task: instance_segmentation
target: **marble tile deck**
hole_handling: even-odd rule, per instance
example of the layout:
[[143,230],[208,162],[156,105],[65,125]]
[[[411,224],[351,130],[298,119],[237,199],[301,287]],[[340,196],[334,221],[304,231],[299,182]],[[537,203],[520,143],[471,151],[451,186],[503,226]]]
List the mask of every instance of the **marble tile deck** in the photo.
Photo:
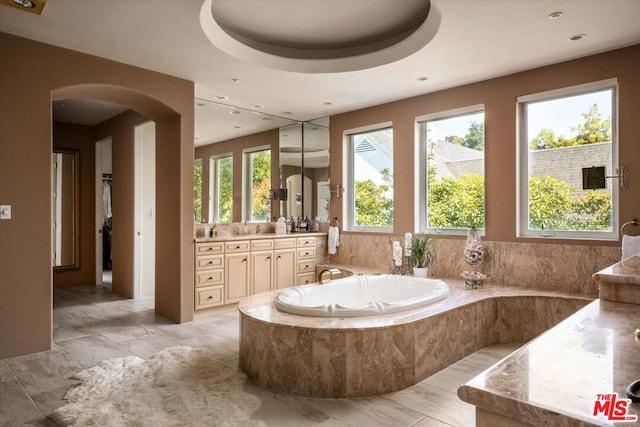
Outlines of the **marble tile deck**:
[[[147,358],[161,349],[179,345],[206,346],[216,350],[217,358],[238,372],[238,340],[239,316],[235,306],[222,307],[211,316],[178,326],[154,314],[152,300],[128,300],[100,287],[78,287],[56,290],[54,301],[54,346],[52,350],[29,355],[0,360],[0,426],[19,426],[27,424],[42,426],[54,425],[45,416],[66,402],[61,399],[65,392],[76,383],[68,378],[76,372],[107,358],[131,354]],[[458,387],[517,349],[518,345],[500,345],[485,348],[444,369],[413,386],[400,391],[372,397],[341,399],[306,398],[267,390],[251,384],[247,391],[259,397],[263,402],[260,408],[252,415],[252,419],[263,421],[267,426],[422,426],[473,426],[475,422],[474,407],[460,400],[456,394]],[[194,420],[194,425],[207,425],[205,420]]]

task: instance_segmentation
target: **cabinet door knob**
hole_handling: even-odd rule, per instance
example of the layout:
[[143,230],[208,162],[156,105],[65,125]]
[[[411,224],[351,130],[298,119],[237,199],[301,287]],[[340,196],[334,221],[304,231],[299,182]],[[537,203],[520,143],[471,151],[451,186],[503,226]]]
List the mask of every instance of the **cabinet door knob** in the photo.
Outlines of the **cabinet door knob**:
[[271,260],[271,257],[269,256],[265,259],[270,260]]
[[308,256],[309,254],[309,252],[305,252],[305,256]]
[[209,300],[213,298],[212,296],[208,296],[207,300]]
[[214,262],[210,261],[209,260],[208,265],[212,265],[213,263]]
[[280,256],[279,254],[277,258],[280,259],[281,258],[281,254]]
[[212,277],[207,277],[209,278],[206,280],[210,281],[214,279]]
[[240,245],[238,245],[237,244],[236,249],[240,249]]
[[247,262],[247,258],[245,258],[241,261],[243,262]]

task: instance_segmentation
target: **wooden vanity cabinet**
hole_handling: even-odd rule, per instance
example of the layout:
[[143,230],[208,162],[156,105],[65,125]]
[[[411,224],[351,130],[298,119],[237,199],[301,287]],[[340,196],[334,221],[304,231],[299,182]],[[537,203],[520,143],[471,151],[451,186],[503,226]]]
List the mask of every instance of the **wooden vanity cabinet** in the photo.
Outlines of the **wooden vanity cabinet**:
[[220,242],[206,242],[196,244],[195,249],[195,310],[209,308],[224,304],[224,245]]
[[315,274],[316,244],[316,237],[304,236],[306,237],[298,237],[296,243],[296,285],[302,285],[316,282]]
[[315,282],[316,236],[265,238],[208,242],[195,242],[195,309],[199,310],[239,301],[253,294]]

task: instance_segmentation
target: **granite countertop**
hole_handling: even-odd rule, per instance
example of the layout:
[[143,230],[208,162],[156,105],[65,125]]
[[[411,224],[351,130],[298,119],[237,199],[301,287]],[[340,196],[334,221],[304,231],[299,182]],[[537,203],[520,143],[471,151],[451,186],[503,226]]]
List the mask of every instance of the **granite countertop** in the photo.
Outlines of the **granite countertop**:
[[328,233],[318,232],[295,232],[293,233],[282,234],[268,233],[251,234],[233,235],[228,235],[216,237],[197,237],[193,240],[197,243],[208,242],[231,241],[248,240],[265,239],[282,238],[309,237],[326,237]]
[[[595,402],[598,394],[617,393],[620,399],[626,399],[626,387],[634,381],[640,379],[640,343],[635,337],[635,330],[640,327],[640,305],[596,300],[574,314],[459,388],[457,393],[465,401],[492,412],[535,425],[562,426],[591,425],[629,425],[629,423],[614,423],[606,419],[603,415],[593,416]],[[630,404],[627,414],[640,416],[640,405]]]
[[640,285],[640,255],[634,255],[594,274],[592,278],[596,281],[605,281],[619,283]]

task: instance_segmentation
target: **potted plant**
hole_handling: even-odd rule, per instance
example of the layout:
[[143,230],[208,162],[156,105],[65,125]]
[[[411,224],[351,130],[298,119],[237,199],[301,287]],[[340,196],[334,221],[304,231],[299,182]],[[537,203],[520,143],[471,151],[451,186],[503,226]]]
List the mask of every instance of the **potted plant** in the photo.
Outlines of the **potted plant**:
[[421,277],[427,277],[428,267],[433,263],[434,257],[433,249],[431,246],[431,239],[423,235],[414,235],[411,242],[411,261],[413,266],[414,276]]

